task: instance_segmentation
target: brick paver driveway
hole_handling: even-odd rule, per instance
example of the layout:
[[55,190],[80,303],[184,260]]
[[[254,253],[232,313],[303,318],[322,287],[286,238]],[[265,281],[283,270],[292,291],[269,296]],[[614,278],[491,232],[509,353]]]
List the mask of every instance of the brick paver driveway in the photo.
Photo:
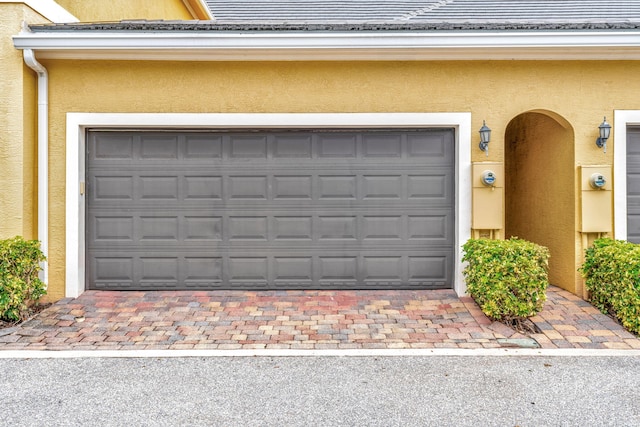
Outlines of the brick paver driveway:
[[640,349],[640,340],[586,302],[565,291],[552,287],[548,291],[548,300],[543,311],[532,319],[542,332],[526,337],[502,324],[488,320],[471,298],[460,298],[451,290],[399,291],[285,291],[243,292],[235,291],[191,292],[113,292],[87,291],[78,298],[60,301],[18,327],[0,330],[0,350],[185,349],[289,349],[495,348],[525,342],[545,348],[585,348]]

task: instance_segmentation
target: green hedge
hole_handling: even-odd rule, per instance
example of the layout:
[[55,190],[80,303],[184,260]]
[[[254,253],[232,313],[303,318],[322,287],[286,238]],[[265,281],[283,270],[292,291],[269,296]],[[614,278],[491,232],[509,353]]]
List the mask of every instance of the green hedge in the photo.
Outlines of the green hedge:
[[464,271],[467,285],[467,291],[474,299],[486,315],[492,319],[507,322],[520,321],[536,314],[542,309],[546,298],[546,290],[548,286],[548,266],[549,252],[547,248],[521,239],[514,238],[507,240],[471,239],[465,243],[463,261],[469,262]]
[[640,335],[640,245],[604,238],[595,241],[593,246],[587,249],[584,263],[580,270],[586,281],[586,287],[590,294],[590,301],[604,313],[609,313],[617,317],[626,329]]
[[0,241],[0,319],[12,321],[22,320],[26,315],[30,306],[36,303],[39,298],[46,293],[44,283],[37,278],[40,270],[39,262],[46,260],[40,249],[39,241],[26,241],[20,237]]

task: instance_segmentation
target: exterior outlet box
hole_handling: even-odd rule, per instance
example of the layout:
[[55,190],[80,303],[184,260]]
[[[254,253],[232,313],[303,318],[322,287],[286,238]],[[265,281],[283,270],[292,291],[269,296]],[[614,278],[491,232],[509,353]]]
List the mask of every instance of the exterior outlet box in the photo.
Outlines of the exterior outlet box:
[[503,163],[495,162],[480,162],[472,164],[472,229],[484,229],[495,230],[504,228],[504,167]]
[[613,215],[612,200],[612,169],[610,165],[605,165],[601,166],[581,166],[580,170],[581,196],[580,231],[584,233],[597,233],[612,232]]

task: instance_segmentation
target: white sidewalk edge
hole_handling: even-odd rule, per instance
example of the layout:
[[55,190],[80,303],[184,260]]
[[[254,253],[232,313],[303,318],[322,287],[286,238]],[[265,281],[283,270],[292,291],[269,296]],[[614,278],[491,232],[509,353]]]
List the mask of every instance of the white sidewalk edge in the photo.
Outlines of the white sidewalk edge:
[[19,350],[0,350],[0,359],[51,359],[74,358],[186,358],[198,357],[202,358],[219,357],[414,357],[437,356],[462,356],[489,357],[503,356],[512,357],[516,356],[569,357],[640,357],[640,350],[592,349],[535,349],[513,348],[497,348],[493,349],[351,349],[309,350],[287,349],[250,349],[228,350],[85,350],[81,351]]

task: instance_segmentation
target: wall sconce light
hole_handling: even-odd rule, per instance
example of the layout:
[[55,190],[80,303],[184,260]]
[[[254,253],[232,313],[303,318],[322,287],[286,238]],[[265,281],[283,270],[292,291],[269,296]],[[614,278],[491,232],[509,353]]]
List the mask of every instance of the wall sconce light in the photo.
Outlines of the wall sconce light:
[[599,136],[596,141],[596,145],[600,148],[604,148],[604,153],[606,153],[606,143],[609,137],[610,137],[611,125],[607,122],[605,117],[603,121],[599,126]]
[[491,129],[486,126],[486,123],[483,119],[483,126],[479,129],[480,139],[479,148],[486,153],[487,158],[488,156],[488,151],[489,153],[488,147],[490,140],[491,133]]

